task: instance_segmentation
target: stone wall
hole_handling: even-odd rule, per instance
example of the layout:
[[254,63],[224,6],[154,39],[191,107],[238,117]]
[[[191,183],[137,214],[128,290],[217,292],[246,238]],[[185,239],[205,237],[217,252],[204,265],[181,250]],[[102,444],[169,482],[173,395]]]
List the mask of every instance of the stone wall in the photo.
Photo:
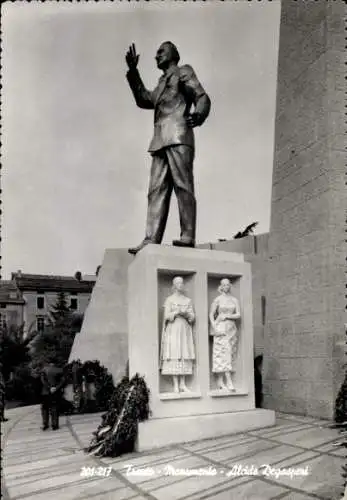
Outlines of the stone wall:
[[344,46],[344,18],[347,10],[343,1],[318,1],[282,2],[279,54],[275,146],[267,287],[268,319],[265,336],[265,403],[267,407],[289,412],[332,418],[335,398],[343,376],[344,314],[344,257],[344,177],[345,173],[344,128],[344,109],[345,71],[343,50]]

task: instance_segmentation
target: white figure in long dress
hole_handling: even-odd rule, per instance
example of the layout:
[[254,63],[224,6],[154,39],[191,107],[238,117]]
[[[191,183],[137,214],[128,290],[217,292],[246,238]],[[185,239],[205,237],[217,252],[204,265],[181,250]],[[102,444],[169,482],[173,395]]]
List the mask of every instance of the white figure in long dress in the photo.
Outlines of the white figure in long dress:
[[[226,390],[235,391],[232,380],[232,373],[234,370],[234,364],[237,347],[237,327],[235,321],[240,318],[240,308],[238,300],[230,294],[232,285],[228,279],[222,279],[218,290],[220,294],[213,302],[210,309],[210,316],[211,329],[210,333],[213,337],[212,368],[212,372],[217,375],[217,388]],[[227,380],[225,385],[224,378]]]
[[168,375],[173,377],[173,382],[174,392],[188,392],[185,382],[185,376],[193,374],[193,365],[195,358],[195,352],[193,338],[193,331],[192,326],[195,320],[195,315],[191,299],[184,295],[184,282],[182,277],[175,277],[173,280],[172,294],[166,300],[164,304],[164,316],[161,342],[160,365],[162,375]]

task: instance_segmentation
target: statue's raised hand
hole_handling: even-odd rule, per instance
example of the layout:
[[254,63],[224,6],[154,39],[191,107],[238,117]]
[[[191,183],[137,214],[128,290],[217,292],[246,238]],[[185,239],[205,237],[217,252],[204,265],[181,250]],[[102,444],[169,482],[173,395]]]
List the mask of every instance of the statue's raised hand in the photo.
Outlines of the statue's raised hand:
[[125,58],[128,66],[130,70],[136,68],[139,60],[139,56],[136,52],[136,48],[134,43],[133,42],[131,46],[130,46]]

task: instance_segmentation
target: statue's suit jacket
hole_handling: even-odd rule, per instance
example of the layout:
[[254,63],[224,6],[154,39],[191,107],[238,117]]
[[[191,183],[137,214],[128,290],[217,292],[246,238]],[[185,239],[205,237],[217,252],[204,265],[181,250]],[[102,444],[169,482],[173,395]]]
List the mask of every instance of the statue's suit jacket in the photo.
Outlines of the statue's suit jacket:
[[210,99],[198,80],[192,67],[188,65],[182,66],[172,66],[165,74],[160,77],[157,87],[152,91],[147,90],[144,85],[137,69],[129,70],[126,76],[135,99],[137,105],[142,108],[149,109],[154,109],[154,134],[148,150],[153,154],[163,148],[174,145],[186,145],[194,148],[194,136],[193,129],[187,125],[186,118],[189,114],[191,107],[194,103],[195,111],[199,116],[200,120],[200,125],[204,122],[208,115],[210,110]]

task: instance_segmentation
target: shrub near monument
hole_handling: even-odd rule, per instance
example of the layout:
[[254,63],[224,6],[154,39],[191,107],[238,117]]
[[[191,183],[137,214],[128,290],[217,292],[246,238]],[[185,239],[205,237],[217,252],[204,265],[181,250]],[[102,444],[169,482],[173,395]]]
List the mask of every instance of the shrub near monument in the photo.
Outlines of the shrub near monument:
[[143,377],[137,374],[130,379],[126,376],[117,386],[109,403],[109,410],[102,417],[102,422],[93,434],[94,435],[89,446],[85,451],[91,454],[102,457],[112,457],[131,452],[135,450],[135,446],[138,430],[138,423],[147,420],[150,414],[149,403],[149,398],[150,392]]
[[88,361],[83,363],[79,360],[75,360],[65,366],[64,370],[64,374],[66,382],[65,386],[72,385],[73,395],[73,404],[66,400],[63,402],[66,414],[77,413],[86,413],[107,411],[109,407],[111,399],[114,393],[115,389],[112,376],[104,366],[102,366],[98,360]]

